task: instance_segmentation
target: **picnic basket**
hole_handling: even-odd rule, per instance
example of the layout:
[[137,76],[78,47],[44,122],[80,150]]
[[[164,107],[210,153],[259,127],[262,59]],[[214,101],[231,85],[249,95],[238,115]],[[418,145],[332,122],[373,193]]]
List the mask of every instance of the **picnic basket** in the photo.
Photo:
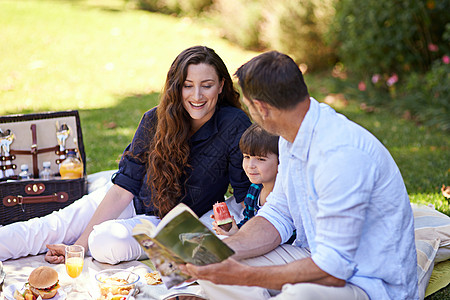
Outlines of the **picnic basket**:
[[[0,116],[0,180],[0,225],[4,225],[46,215],[67,206],[87,193],[87,183],[86,168],[83,169],[83,177],[75,179],[62,179],[59,175],[59,165],[64,159],[68,151],[75,151],[85,167],[86,165],[86,158],[79,115],[75,109],[70,111],[64,111],[16,115]],[[51,171],[56,176],[44,181],[39,175],[44,161],[51,161]],[[30,167],[31,179],[20,179],[18,175],[22,164],[26,164]]]

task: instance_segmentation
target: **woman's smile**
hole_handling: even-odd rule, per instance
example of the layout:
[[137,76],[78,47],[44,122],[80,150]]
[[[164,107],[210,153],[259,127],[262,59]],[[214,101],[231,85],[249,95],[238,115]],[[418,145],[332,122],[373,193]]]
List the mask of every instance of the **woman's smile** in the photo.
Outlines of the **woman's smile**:
[[206,102],[199,103],[189,102],[194,108],[199,108],[203,107],[206,103]]
[[198,64],[192,64],[188,66],[187,72],[187,76],[182,88],[183,106],[190,116],[192,131],[195,132],[212,117],[215,111],[219,95],[222,91],[224,81],[220,80],[214,67],[208,64],[202,63]]

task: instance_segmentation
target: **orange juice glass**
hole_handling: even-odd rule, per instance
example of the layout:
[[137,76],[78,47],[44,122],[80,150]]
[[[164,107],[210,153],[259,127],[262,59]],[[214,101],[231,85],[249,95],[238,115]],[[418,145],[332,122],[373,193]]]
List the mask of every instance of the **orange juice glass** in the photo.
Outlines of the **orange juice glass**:
[[70,257],[66,259],[66,263],[65,264],[67,273],[70,277],[74,278],[78,277],[81,273],[83,268],[84,259],[81,257]]
[[70,286],[66,287],[66,292],[78,291],[76,283],[76,278],[81,274],[83,267],[84,257],[85,251],[83,246],[77,245],[72,245],[70,246],[66,246],[65,253],[65,261],[66,271],[69,276],[75,279]]

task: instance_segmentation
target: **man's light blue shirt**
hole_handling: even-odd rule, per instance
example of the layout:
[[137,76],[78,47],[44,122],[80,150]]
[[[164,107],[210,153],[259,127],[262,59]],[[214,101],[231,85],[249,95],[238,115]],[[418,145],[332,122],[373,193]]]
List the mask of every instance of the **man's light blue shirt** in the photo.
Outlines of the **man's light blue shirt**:
[[294,229],[298,232],[294,245],[302,247],[310,247],[312,258],[316,265],[327,273],[361,287],[373,300],[388,299],[418,299],[417,282],[417,260],[414,239],[413,216],[408,196],[400,171],[386,148],[369,132],[335,111],[326,104],[321,104],[311,97],[311,105],[292,144],[280,137],[280,163],[274,189],[258,214],[272,223],[280,233],[283,242],[289,239]]

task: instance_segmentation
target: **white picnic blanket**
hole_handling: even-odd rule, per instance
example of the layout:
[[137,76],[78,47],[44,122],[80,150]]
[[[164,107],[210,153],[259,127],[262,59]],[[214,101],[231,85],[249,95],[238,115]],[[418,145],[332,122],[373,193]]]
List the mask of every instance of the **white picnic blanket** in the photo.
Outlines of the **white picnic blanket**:
[[[66,288],[73,283],[74,279],[67,275],[64,264],[54,265],[47,263],[44,258],[44,254],[29,256],[13,260],[8,260],[3,262],[3,268],[6,274],[3,285],[3,291],[0,292],[0,300],[13,299],[12,295],[15,289],[22,289],[28,278],[31,271],[40,266],[46,265],[52,267],[58,272],[61,288],[54,300],[64,299],[77,300],[97,299],[99,295],[94,275],[101,270],[115,268],[131,270],[141,276],[137,286],[139,291],[134,298],[130,296],[129,300],[136,299],[167,299],[172,297],[171,295],[183,293],[187,295],[191,295],[204,296],[200,287],[196,284],[186,285],[168,290],[163,284],[155,285],[147,285],[145,278],[145,274],[152,271],[148,266],[139,261],[122,262],[116,265],[111,265],[97,262],[90,257],[85,258],[82,274],[76,279],[76,290],[66,291]],[[111,170],[88,175],[88,192],[90,193],[110,183],[110,179],[115,170]],[[234,201],[233,197],[227,201],[231,213],[235,218],[238,223],[242,217],[242,206]],[[213,220],[208,217],[212,214],[212,210],[199,219],[211,229]]]
[[2,292],[0,292],[0,300],[13,299],[12,295],[15,289],[21,289],[27,281],[29,273],[37,267],[45,265],[54,268],[58,273],[61,287],[55,299],[81,300],[96,299],[99,297],[99,293],[94,276],[98,271],[115,268],[126,269],[134,272],[141,276],[137,285],[139,292],[135,295],[135,299],[165,299],[171,295],[180,292],[189,293],[202,296],[202,292],[198,285],[193,285],[176,289],[167,290],[164,284],[154,285],[148,285],[145,280],[145,274],[152,271],[148,266],[138,261],[123,262],[117,265],[112,265],[100,263],[94,260],[90,256],[85,258],[82,274],[76,280],[76,291],[65,292],[65,289],[75,281],[67,275],[64,264],[52,265],[44,261],[44,254],[34,256],[30,256],[14,260],[8,260],[3,263],[3,267],[6,274]]

